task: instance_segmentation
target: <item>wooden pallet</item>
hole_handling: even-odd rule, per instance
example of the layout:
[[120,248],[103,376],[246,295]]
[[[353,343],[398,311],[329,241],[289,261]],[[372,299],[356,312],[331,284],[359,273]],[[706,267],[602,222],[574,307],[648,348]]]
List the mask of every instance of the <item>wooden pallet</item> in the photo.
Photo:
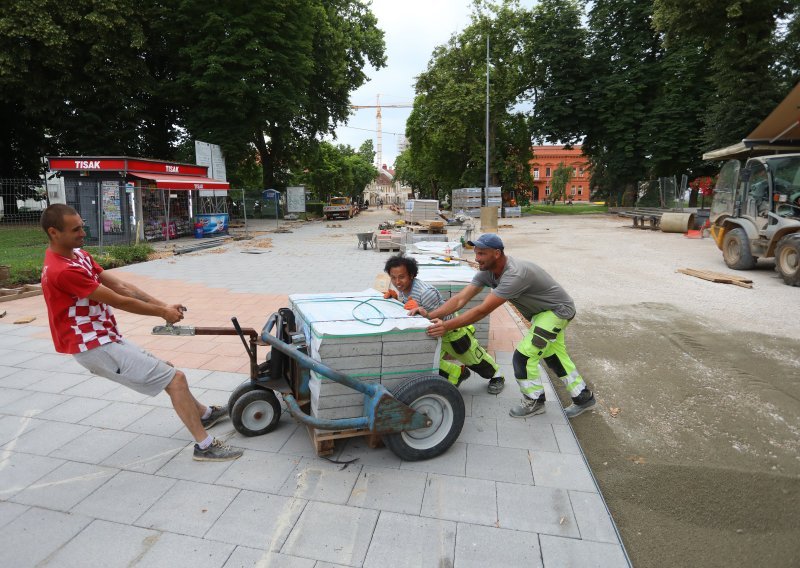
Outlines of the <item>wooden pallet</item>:
[[447,232],[446,228],[442,227],[429,227],[422,225],[407,225],[407,228],[414,233],[433,234],[446,234]]
[[678,269],[677,272],[685,274],[713,282],[731,284],[749,289],[753,289],[753,280],[734,275],[720,273],[704,270],[687,268],[685,269]]
[[335,448],[335,444],[337,440],[344,440],[355,437],[367,436],[367,444],[370,449],[378,448],[383,446],[382,437],[367,429],[353,429],[337,431],[318,430],[310,426],[306,426],[308,431],[317,456],[326,456],[332,454]]

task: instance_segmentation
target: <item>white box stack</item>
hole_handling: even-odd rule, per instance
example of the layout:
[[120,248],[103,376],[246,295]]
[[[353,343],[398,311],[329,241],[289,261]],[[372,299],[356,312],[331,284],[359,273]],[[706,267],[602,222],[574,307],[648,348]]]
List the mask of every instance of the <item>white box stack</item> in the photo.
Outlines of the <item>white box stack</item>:
[[[402,304],[393,300],[384,300],[379,292],[370,289],[359,293],[329,294],[298,294],[289,296],[290,307],[296,315],[297,327],[305,334],[311,356],[326,365],[367,383],[380,383],[390,390],[408,376],[437,374],[441,340],[429,338],[425,332],[430,323],[426,318],[407,316]],[[312,371],[310,383],[312,416],[326,419],[359,417],[364,415],[364,395],[352,389]]]
[[[445,301],[468,285],[477,271],[462,264],[449,266],[428,265],[420,264],[418,278],[432,285],[439,290]],[[475,328],[475,337],[483,347],[487,346],[489,338],[489,317],[472,324]],[[484,287],[481,292],[473,298],[458,313],[463,313],[482,303],[489,291],[489,287]]]
[[439,204],[437,200],[406,200],[404,220],[409,223],[420,223],[425,220],[432,220],[439,219],[438,213],[439,211]]
[[522,207],[519,206],[515,207],[505,207],[505,218],[520,217],[521,217],[521,208]]
[[483,204],[482,190],[479,186],[478,188],[462,188],[452,190],[452,211],[455,213],[462,213],[468,216],[475,217],[480,217],[480,209]]

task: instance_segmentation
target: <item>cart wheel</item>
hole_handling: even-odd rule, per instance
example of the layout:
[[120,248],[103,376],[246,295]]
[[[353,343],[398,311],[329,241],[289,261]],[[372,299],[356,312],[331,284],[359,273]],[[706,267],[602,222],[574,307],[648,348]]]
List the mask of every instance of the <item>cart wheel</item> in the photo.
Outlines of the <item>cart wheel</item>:
[[400,432],[383,436],[385,445],[396,455],[406,461],[414,461],[430,459],[442,454],[456,441],[463,427],[465,416],[465,410],[463,398],[455,386],[437,376],[414,377],[400,385],[392,391],[393,396],[416,411],[426,415],[432,420],[432,425],[426,428]]
[[278,399],[272,391],[258,388],[241,396],[230,411],[231,420],[236,430],[244,436],[256,436],[265,434],[274,429],[278,422],[281,414],[281,409]]
[[229,397],[228,405],[229,413],[231,413],[239,398],[241,398],[245,394],[252,391],[257,390],[259,387],[255,386],[249,379],[235,388]]

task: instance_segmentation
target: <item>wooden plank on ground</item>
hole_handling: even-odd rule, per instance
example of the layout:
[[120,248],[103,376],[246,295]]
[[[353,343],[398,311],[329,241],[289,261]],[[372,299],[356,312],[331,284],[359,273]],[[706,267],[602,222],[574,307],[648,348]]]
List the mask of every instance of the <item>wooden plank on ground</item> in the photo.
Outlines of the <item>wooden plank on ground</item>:
[[731,284],[749,289],[753,289],[753,281],[750,279],[736,275],[720,273],[705,270],[686,268],[684,269],[678,269],[677,272],[703,279],[711,282]]

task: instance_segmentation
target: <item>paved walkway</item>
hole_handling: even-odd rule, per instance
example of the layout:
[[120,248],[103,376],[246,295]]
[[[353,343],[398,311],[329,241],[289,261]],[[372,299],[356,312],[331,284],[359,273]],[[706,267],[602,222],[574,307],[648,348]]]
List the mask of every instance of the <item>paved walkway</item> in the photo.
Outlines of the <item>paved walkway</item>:
[[[460,439],[444,456],[424,462],[403,462],[386,449],[369,450],[360,438],[338,445],[333,460],[359,460],[345,467],[315,456],[306,431],[284,413],[277,429],[264,437],[244,438],[224,421],[212,433],[248,450],[239,461],[218,464],[192,462],[190,438],[162,394],[151,399],[88,373],[72,359],[53,352],[41,296],[1,304],[9,313],[0,323],[0,544],[6,566],[310,567],[361,566],[369,567],[628,566],[618,535],[572,431],[549,384],[547,413],[525,420],[511,419],[507,412],[519,395],[512,379],[511,353],[522,332],[508,310],[491,314],[490,346],[510,383],[500,396],[487,395],[483,380],[474,377],[461,386],[468,414]],[[187,304],[187,325],[228,325],[233,314],[245,325],[260,329],[269,314],[285,304],[289,292],[357,291],[371,286],[388,254],[357,249],[355,233],[369,230],[387,213],[384,209],[329,228],[324,222],[295,226],[292,233],[270,234],[270,248],[253,247],[259,240],[124,268],[121,274],[162,299]],[[156,319],[117,312],[125,336],[185,369],[196,397],[209,404],[225,403],[231,390],[246,378],[247,363],[238,337],[166,337],[149,335]],[[30,325],[11,325],[20,316],[36,316]]]

